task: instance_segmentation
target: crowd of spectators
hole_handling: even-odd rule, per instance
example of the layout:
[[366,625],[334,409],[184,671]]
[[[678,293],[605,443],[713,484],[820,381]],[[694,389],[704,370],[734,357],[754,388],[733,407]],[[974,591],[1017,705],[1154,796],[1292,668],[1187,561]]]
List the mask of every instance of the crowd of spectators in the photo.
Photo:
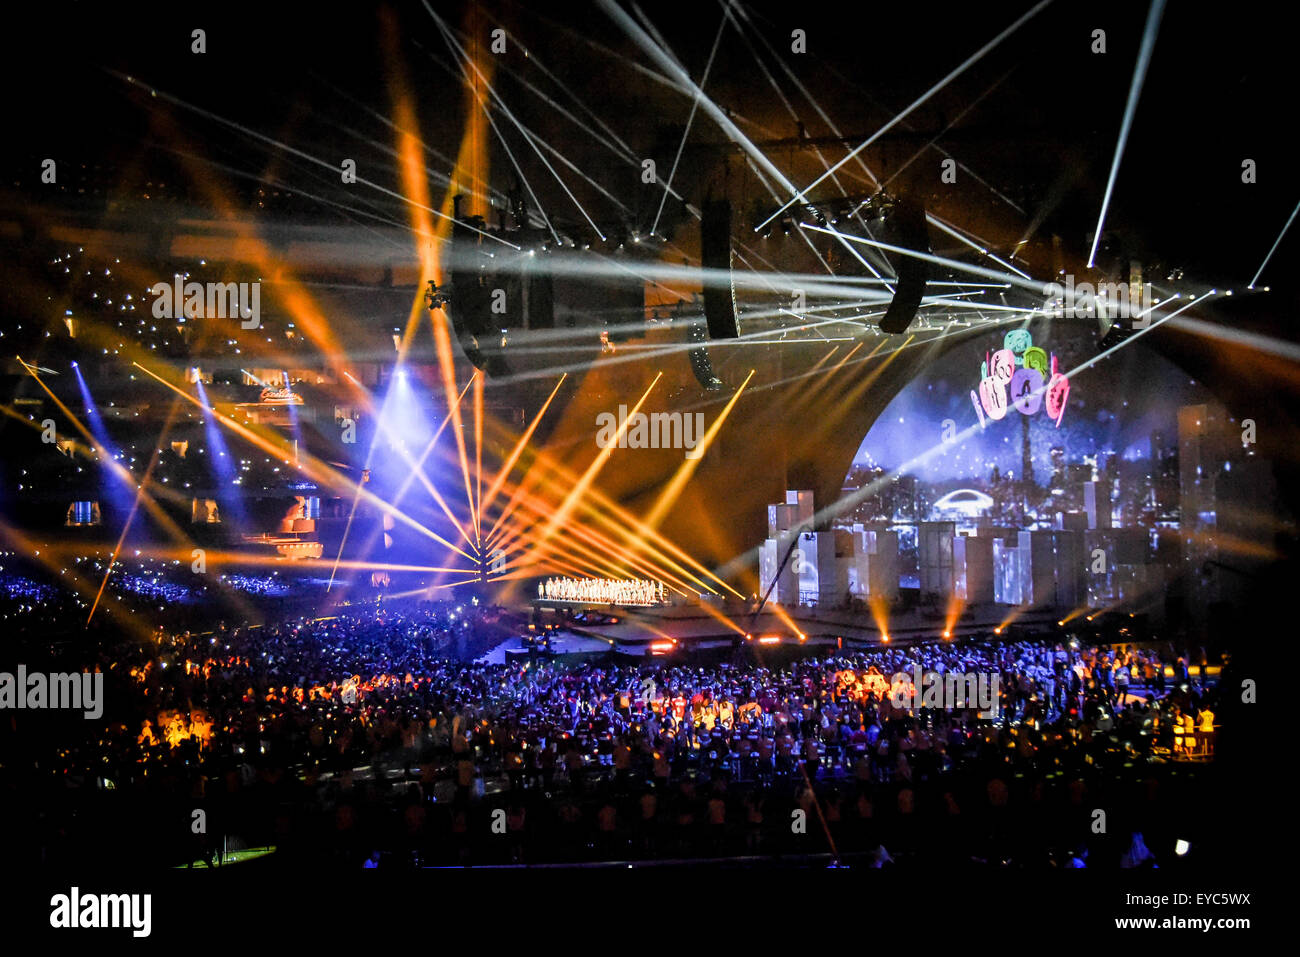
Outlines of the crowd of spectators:
[[[130,826],[94,829],[95,836],[134,834],[174,862],[216,858],[232,844],[274,846],[282,859],[409,865],[791,855],[818,855],[883,864],[936,859],[1072,867],[1119,863],[1136,831],[1159,849],[1154,836],[1173,824],[1158,793],[1179,784],[1162,771],[1206,741],[1185,734],[1187,720],[1212,730],[1215,689],[1154,649],[1077,647],[1071,642],[926,643],[777,661],[754,656],[714,665],[601,657],[562,662],[540,657],[493,666],[465,661],[466,640],[505,635],[516,624],[498,608],[426,601],[362,605],[325,617],[203,631],[165,630],[101,645],[94,666],[108,677],[106,721],[77,743],[42,756],[33,794],[59,790],[46,818],[63,802],[80,803],[84,827],[126,815]],[[998,675],[997,712],[897,706],[881,683],[914,670]],[[1103,796],[1125,821],[1123,841],[1091,832],[1089,812]],[[64,827],[40,836],[42,853],[57,856],[80,846]],[[196,807],[208,814],[207,832],[195,836],[184,821]]]

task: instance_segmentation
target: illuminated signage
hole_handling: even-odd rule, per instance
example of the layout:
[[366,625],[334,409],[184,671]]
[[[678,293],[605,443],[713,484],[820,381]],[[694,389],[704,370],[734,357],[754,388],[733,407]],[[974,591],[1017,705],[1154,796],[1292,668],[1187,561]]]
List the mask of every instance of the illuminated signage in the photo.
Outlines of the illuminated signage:
[[260,394],[260,403],[267,405],[303,405],[302,397],[287,387],[279,389],[265,387]]
[[1002,420],[1011,407],[1027,417],[1036,414],[1042,409],[1058,428],[1063,417],[1070,390],[1069,378],[1059,371],[1057,357],[1034,345],[1029,330],[1017,329],[1008,332],[1004,337],[1003,348],[989,355],[981,365],[981,380],[977,391],[972,389],[970,396],[983,428],[986,419]]

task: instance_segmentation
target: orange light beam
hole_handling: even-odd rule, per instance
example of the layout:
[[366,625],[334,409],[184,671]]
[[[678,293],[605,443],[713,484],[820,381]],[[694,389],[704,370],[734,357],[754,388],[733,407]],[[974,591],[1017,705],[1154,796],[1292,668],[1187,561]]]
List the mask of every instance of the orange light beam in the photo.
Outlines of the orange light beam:
[[803,633],[798,625],[784,608],[780,604],[769,602],[764,608],[770,608],[773,614],[792,631],[795,637],[800,637]]
[[[206,558],[209,565],[234,564],[262,567],[287,566],[322,569],[331,565],[331,560],[320,558],[292,558],[261,554],[252,554],[223,550],[206,552]],[[434,573],[473,573],[474,569],[444,566],[346,560],[340,566],[347,569]],[[142,557],[157,560],[185,560],[191,557],[184,549],[153,548],[146,546],[140,549]],[[78,547],[74,545],[67,545],[61,551],[77,551]],[[53,547],[51,551],[61,550]]]
[[708,602],[700,602],[698,607],[713,617],[722,622],[737,633],[743,636],[748,633],[734,621],[717,609],[712,607]]
[[[836,374],[844,367],[858,347],[864,344],[865,339],[837,362],[828,372],[824,373],[807,388],[793,381],[788,387],[794,398],[790,405],[791,412],[808,408],[815,402],[823,398],[834,382]],[[881,339],[865,357],[858,362],[865,363],[872,359],[884,345],[886,340]],[[802,380],[805,376],[796,376],[796,380]]]
[[[678,582],[685,586],[685,582],[677,576],[657,566],[652,559],[640,558],[595,530],[580,524],[571,524],[568,529],[572,536],[582,542],[589,543],[592,549],[608,554],[616,564],[612,565],[590,550],[586,553],[588,560],[604,568],[606,574],[625,574],[628,566],[648,574],[652,577],[667,582]],[[547,502],[539,502],[529,495],[525,506],[539,517],[545,517],[551,513]],[[548,553],[547,549],[555,550],[561,543],[554,539],[545,545],[534,544],[538,561],[543,560]],[[579,543],[569,539],[565,544],[570,550]],[[526,540],[523,544],[527,546],[531,543]]]
[[471,584],[478,581],[478,576],[456,582],[436,584],[429,586],[430,590],[435,589],[457,587],[462,585]]
[[949,598],[945,615],[945,621],[943,638],[953,638],[956,625],[964,609],[965,602],[954,593]]
[[537,449],[519,482],[514,485],[512,493],[489,531],[487,538],[491,540],[506,521],[513,516],[523,495],[542,483],[542,472],[552,469],[541,452]]
[[[837,344],[831,348],[828,352],[811,367],[808,371],[814,373],[824,365],[841,347]],[[853,349],[860,347],[861,343]],[[849,355],[853,354],[850,351]]]
[[1026,611],[1027,607],[1022,605],[1014,607],[995,629],[995,634],[1000,634]]
[[[715,581],[738,597],[743,597],[733,588],[656,531],[647,527],[635,516],[592,487],[588,496],[596,505],[589,504],[585,499],[577,505],[603,526],[625,535],[627,525],[638,528],[646,540],[640,544],[658,553],[658,560],[673,567],[701,584],[706,591],[717,592],[712,586],[706,584],[693,572],[689,572],[675,558]],[[542,482],[555,483],[571,489],[579,478],[542,450],[536,450],[534,461],[515,490],[504,514],[498,518],[489,539],[506,518],[513,514],[528,487]],[[515,522],[514,538],[528,522]],[[624,524],[619,525],[615,518]]]
[[[852,349],[835,364],[830,371],[832,375],[838,371],[865,343],[865,339],[857,343]],[[880,348],[880,344],[877,344],[876,348]]]
[[[446,217],[440,222],[436,233],[429,211],[431,207],[421,140],[412,131],[418,129],[413,99],[406,90],[405,76],[396,69],[390,77],[397,134],[403,192],[408,200],[408,212],[421,266],[421,274],[406,331],[399,349],[399,364],[405,358],[424,303],[424,285],[429,280],[436,280],[440,269],[439,255],[433,243],[418,243],[419,238],[431,234],[444,238],[451,220]],[[439,334],[445,321],[444,314],[435,311],[430,315],[446,400],[450,406],[454,390],[454,361],[449,347],[445,351]],[[478,530],[472,539],[419,467],[414,466],[423,485],[470,547],[477,550]],[[457,439],[470,514],[474,515],[475,501],[471,488],[457,399],[452,416],[455,422]],[[392,19],[385,18],[386,39],[392,46],[397,42]],[[476,371],[466,385],[482,390],[482,379]],[[399,453],[411,464],[409,454],[402,448]],[[471,157],[472,166],[478,157]]]
[[[601,551],[608,553],[620,564],[639,569],[658,579],[686,582],[660,566],[666,563],[688,577],[695,578],[697,583],[709,590],[708,586],[696,577],[671,561],[660,556],[642,557],[597,530],[579,523],[572,523],[567,528],[571,535],[588,542]],[[496,543],[498,547],[508,547],[517,540],[532,534],[531,520],[520,518],[512,526],[508,535]],[[540,518],[545,518],[552,514],[550,503],[524,492],[520,504]],[[535,535],[522,543],[542,550],[553,545],[555,539],[546,544],[535,541]]]
[[474,392],[475,437],[476,479],[476,494],[473,511],[473,524],[476,546],[481,546],[481,529],[480,524],[483,492],[482,459],[484,403],[484,396],[483,377],[477,377]]
[[[707,591],[717,593],[715,589],[681,564],[683,562],[715,581],[737,596],[743,598],[738,592],[688,555],[680,548],[654,530],[647,527],[635,516],[593,488],[590,497],[594,503],[584,501],[579,504],[583,511],[601,525],[625,536],[627,526],[636,527],[644,537],[641,541],[642,546],[657,553],[657,560],[695,581]],[[544,462],[555,472],[556,481],[568,485],[576,481],[576,476],[561,465],[551,460],[543,453],[539,453],[539,460]]]
[[645,526],[652,529],[657,529],[669,509],[675,504],[681,493],[694,474],[705,453],[720,431],[728,416],[757,370],[752,369],[723,408],[697,445],[694,456],[688,455],[664,488],[644,521]]
[[452,354],[449,335],[447,331],[447,319],[441,311],[433,314],[432,325],[446,399],[452,411],[453,429],[468,504],[472,513],[474,506],[474,497],[471,487],[465,439],[458,401],[453,406],[452,397],[456,392],[454,360]]
[[[682,591],[673,584],[678,582],[684,587],[693,588],[677,575],[664,569],[654,559],[638,556],[597,531],[579,524],[573,524],[568,529],[577,540],[588,543],[596,551],[607,554],[618,564],[616,568],[618,575],[626,574],[626,569],[630,568],[664,582],[675,590]],[[539,505],[530,497],[527,503],[528,509],[543,518],[551,512],[544,501]],[[545,546],[538,546],[537,556],[545,556],[548,549],[554,549],[560,540],[553,539]],[[592,561],[605,562],[593,553],[588,552]],[[571,539],[567,541],[570,547],[579,544]],[[523,535],[522,529],[516,536]],[[525,540],[524,546],[530,544]]]
[[1089,610],[1089,606],[1083,605],[1072,610],[1062,619],[1058,620],[1058,626],[1061,626],[1082,615]]
[[888,620],[889,610],[889,602],[881,596],[875,595],[868,598],[868,608],[880,635],[884,640],[888,640],[889,634]]
[[[540,423],[548,408],[569,373],[564,373],[533,420],[518,440],[497,475],[489,486],[485,499],[480,498],[481,506],[485,510],[492,504],[509,474]],[[489,532],[487,538],[491,538],[499,524],[500,519]]]
[[652,381],[618,429],[615,436],[608,446],[600,450],[593,461],[570,491],[542,531],[539,542],[544,543],[552,537],[568,518],[576,504],[586,492],[612,455],[626,434],[627,430],[651,392],[664,373],[658,372]]

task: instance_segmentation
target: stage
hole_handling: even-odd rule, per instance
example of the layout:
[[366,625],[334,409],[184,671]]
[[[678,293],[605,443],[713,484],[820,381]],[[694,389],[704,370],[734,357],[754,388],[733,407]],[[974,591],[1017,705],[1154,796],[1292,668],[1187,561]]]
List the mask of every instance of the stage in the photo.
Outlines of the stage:
[[[542,615],[586,616],[588,621],[567,620],[560,629],[602,643],[606,650],[637,657],[751,646],[761,648],[801,646],[824,649],[847,649],[910,644],[941,639],[945,630],[945,615],[916,610],[892,614],[884,635],[867,612],[767,606],[756,616],[747,603],[678,603],[645,607],[626,607],[540,600],[532,604]],[[1028,633],[1044,634],[1059,629],[1056,613],[1049,609],[1021,612],[1000,636],[994,632],[1013,616],[1013,609],[1003,605],[991,604],[967,609],[951,627],[950,640],[999,638]]]

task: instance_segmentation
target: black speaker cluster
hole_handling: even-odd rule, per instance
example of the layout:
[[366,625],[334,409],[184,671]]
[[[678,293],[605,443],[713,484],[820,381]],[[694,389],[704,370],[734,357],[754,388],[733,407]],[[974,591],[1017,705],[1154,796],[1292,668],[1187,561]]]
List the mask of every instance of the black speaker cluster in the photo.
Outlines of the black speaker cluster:
[[[930,273],[930,262],[917,257],[896,253],[891,258],[898,279],[895,289],[895,294],[880,322],[881,331],[890,334],[902,334],[915,319],[923,297]],[[891,200],[887,199],[881,204],[884,222],[882,243],[927,254],[931,251],[924,205],[912,197],[905,195]]]
[[687,321],[687,338],[689,342],[700,343],[697,347],[689,350],[688,356],[692,371],[700,385],[707,391],[719,391],[723,389],[723,383],[714,372],[709,355],[705,346],[706,338],[704,325],[698,321]]

